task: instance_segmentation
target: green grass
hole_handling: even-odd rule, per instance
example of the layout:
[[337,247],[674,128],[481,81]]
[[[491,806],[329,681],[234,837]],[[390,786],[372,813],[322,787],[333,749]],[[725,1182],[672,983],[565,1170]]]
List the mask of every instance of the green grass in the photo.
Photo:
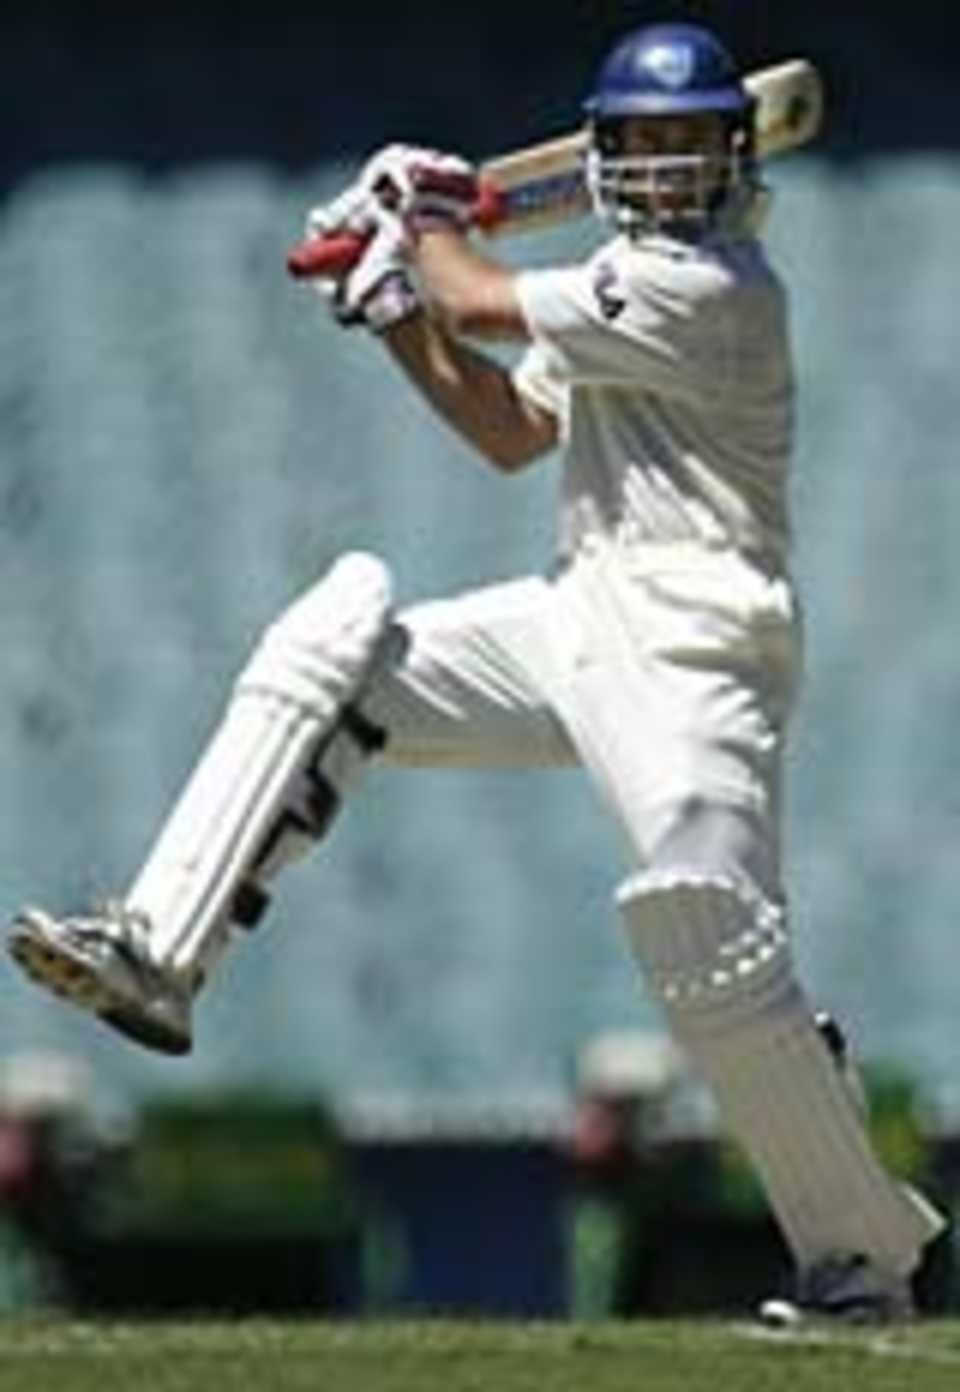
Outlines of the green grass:
[[0,1321],[0,1392],[264,1392],[301,1392],[565,1392],[854,1392],[948,1392],[960,1387],[960,1322],[930,1322],[894,1335],[849,1334],[791,1339],[759,1335],[744,1326],[716,1321],[668,1321],[589,1325],[451,1321],[346,1322],[258,1320],[118,1321],[18,1317]]

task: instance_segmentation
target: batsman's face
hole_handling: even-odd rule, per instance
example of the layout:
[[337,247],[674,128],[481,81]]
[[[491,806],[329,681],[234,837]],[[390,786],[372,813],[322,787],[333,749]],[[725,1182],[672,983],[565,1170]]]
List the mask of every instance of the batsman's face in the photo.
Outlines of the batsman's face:
[[707,112],[653,117],[628,117],[623,120],[620,136],[620,155],[636,169],[649,172],[645,185],[636,190],[653,203],[653,211],[661,215],[679,212],[693,201],[707,205],[712,195],[723,183],[727,174],[729,155],[729,136],[724,118],[716,113]]
[[710,111],[655,115],[640,115],[600,118],[595,122],[584,170],[596,211],[633,237],[656,231],[696,238],[709,228],[742,179],[744,166],[742,158],[744,131],[723,113]]

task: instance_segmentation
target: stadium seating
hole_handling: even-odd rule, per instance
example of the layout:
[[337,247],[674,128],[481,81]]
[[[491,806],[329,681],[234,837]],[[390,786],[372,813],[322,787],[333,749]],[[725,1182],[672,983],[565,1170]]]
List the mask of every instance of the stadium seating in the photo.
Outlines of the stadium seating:
[[[0,224],[0,581],[0,735],[3,751],[0,881],[8,911],[25,899],[67,904],[125,884],[216,717],[228,683],[260,626],[344,546],[367,545],[390,560],[402,595],[415,598],[547,564],[556,466],[505,483],[488,474],[425,411],[363,335],[339,333],[309,289],[286,280],[282,261],[307,205],[336,188],[343,170],[325,166],[307,185],[251,163],[150,178],[106,165],[36,175],[16,187]],[[810,669],[795,723],[790,792],[791,880],[800,953],[813,985],[871,1056],[893,1055],[912,1068],[946,1117],[960,1108],[954,1063],[960,952],[953,930],[960,803],[954,751],[960,696],[956,635],[960,612],[959,494],[955,229],[960,192],[955,162],[930,158],[867,162],[841,173],[801,157],[778,173],[770,246],[793,286],[801,406],[795,494],[798,574],[810,623]],[[191,1086],[229,1078],[285,1086],[318,1084],[347,1103],[381,1092],[417,1099],[492,1098],[504,1111],[568,1095],[574,1053],[592,1032],[651,1020],[650,1006],[632,979],[608,896],[620,870],[616,839],[575,775],[457,774],[373,775],[323,858],[291,874],[269,927],[232,959],[203,1009]],[[0,1045],[63,1047],[95,1058],[100,1076],[137,1093],[183,1083],[9,978]],[[519,259],[578,252],[587,235],[582,227],[508,248]]]

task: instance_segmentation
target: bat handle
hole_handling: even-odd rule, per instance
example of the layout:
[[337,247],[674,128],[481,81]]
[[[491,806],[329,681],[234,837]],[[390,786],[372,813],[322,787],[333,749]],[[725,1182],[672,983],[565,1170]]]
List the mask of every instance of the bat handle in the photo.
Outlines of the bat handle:
[[[359,261],[370,235],[350,232],[338,232],[308,239],[297,244],[288,253],[286,263],[288,273],[295,279],[309,279],[322,277],[337,278],[343,276]],[[480,178],[478,185],[478,195],[471,210],[470,225],[484,231],[493,230],[505,217],[505,201],[503,193],[493,181]]]
[[295,279],[330,278],[336,279],[346,274],[359,260],[370,237],[357,233],[344,232],[323,235],[305,240],[292,247],[287,256],[286,265],[288,273]]

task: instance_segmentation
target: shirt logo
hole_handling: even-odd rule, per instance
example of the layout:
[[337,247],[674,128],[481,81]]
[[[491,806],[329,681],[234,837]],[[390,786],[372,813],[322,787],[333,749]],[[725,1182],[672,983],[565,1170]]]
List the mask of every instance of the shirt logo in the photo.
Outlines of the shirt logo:
[[605,320],[612,321],[618,317],[626,307],[627,301],[621,294],[616,293],[617,281],[617,274],[614,268],[607,263],[601,263],[598,267],[594,278],[593,287],[600,310]]
[[693,74],[696,60],[695,53],[692,47],[682,44],[662,44],[651,47],[646,57],[646,65],[652,73],[663,85],[672,90],[678,90],[687,86]]

